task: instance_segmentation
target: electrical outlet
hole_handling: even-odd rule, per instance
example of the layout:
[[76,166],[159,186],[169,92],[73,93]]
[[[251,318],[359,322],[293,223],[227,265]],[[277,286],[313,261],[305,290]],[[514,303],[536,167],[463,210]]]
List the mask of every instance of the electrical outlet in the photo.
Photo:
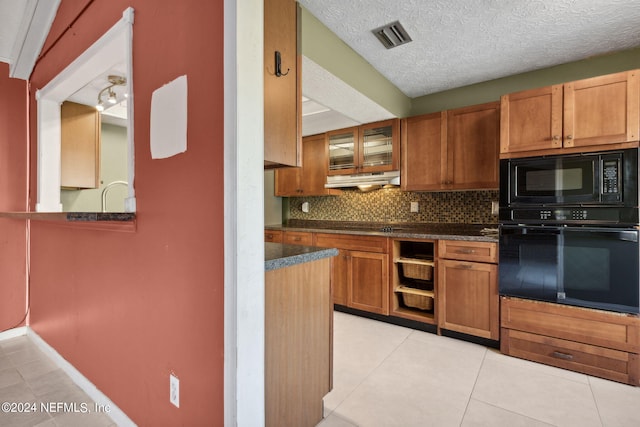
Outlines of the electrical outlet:
[[419,212],[419,203],[417,202],[411,202],[410,205],[410,212],[415,213]]
[[170,375],[170,403],[179,408],[179,380],[172,372]]
[[491,204],[491,215],[493,215],[495,216],[499,214],[499,202],[497,201],[492,201]]

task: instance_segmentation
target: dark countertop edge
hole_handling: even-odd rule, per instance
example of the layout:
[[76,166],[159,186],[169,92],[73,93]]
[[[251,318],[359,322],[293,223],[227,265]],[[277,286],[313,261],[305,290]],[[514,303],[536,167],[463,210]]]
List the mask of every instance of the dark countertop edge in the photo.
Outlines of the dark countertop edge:
[[104,222],[109,221],[114,222],[121,222],[136,221],[136,213],[118,213],[86,212],[0,212],[0,218],[24,219],[33,220],[65,221],[72,222]]
[[308,246],[292,245],[276,243],[265,243],[265,271],[273,270],[287,267],[338,255],[338,250],[334,248],[323,248]]
[[293,231],[310,232],[332,234],[346,234],[372,236],[377,236],[393,238],[404,238],[434,240],[451,240],[474,241],[498,243],[498,237],[490,235],[452,234],[441,232],[421,232],[405,230],[404,231],[388,232],[375,231],[360,229],[342,229],[303,227],[295,227],[284,225],[266,225],[265,229],[270,230]]

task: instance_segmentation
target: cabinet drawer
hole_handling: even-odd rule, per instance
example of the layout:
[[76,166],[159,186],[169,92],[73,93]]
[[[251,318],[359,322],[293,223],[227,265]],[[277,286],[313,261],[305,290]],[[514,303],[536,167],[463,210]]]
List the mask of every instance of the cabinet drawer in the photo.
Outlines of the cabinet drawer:
[[640,318],[628,315],[602,311],[534,301],[502,297],[501,302],[501,326],[508,329],[512,329],[599,346],[634,353],[640,353]]
[[309,232],[302,232],[284,231],[283,236],[282,243],[289,244],[302,245],[309,246],[313,245],[313,234]]
[[586,374],[605,378],[635,385],[639,385],[639,359],[637,354],[581,343],[508,329],[503,329],[501,339],[501,351],[506,354]]
[[448,240],[439,240],[439,249],[438,256],[442,258],[491,263],[497,263],[498,259],[497,252],[497,243],[487,242],[462,241]]
[[283,232],[279,230],[265,230],[264,236],[265,242],[277,243],[281,243],[283,238]]
[[322,233],[318,233],[316,236],[316,246],[323,247],[333,247],[341,249],[381,253],[388,253],[388,239],[384,237],[373,237],[357,235],[349,235]]

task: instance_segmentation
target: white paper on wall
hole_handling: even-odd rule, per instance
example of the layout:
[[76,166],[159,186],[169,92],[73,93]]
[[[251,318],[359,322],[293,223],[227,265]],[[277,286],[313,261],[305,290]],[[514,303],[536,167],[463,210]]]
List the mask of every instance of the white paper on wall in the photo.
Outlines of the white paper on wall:
[[155,90],[152,95],[151,102],[150,133],[150,146],[152,159],[158,159],[167,158],[185,152],[187,148],[187,76],[183,75],[169,83]]

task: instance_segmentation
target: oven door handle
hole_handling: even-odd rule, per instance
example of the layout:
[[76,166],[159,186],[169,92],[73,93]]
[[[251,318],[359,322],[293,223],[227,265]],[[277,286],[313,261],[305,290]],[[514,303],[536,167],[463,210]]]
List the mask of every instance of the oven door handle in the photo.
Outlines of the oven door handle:
[[639,240],[639,234],[638,230],[619,230],[613,229],[591,228],[581,228],[583,229],[575,228],[567,228],[565,233],[589,233],[589,238],[595,237],[606,238],[604,239],[611,240],[633,242],[637,243]]
[[558,227],[539,227],[517,226],[502,226],[500,232],[503,235],[561,235],[562,229]]

